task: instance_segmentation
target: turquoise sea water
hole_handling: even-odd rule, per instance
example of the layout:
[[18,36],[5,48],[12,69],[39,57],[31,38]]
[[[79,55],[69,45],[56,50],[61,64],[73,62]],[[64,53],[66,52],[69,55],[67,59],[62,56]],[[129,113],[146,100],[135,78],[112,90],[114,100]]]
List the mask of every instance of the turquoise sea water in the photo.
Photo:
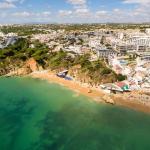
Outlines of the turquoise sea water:
[[128,109],[102,104],[98,104],[83,96],[79,96],[75,93],[65,88],[55,84],[50,84],[45,81],[35,79],[23,78],[0,78],[0,150],[150,150],[150,116],[143,113],[133,111]]

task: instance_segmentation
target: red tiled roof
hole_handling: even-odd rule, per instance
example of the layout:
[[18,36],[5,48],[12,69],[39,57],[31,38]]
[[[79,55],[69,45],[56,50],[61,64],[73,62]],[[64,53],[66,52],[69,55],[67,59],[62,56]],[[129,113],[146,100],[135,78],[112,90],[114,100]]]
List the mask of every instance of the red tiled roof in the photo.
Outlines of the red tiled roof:
[[115,84],[118,86],[121,87],[128,85],[127,84],[123,82],[119,82]]

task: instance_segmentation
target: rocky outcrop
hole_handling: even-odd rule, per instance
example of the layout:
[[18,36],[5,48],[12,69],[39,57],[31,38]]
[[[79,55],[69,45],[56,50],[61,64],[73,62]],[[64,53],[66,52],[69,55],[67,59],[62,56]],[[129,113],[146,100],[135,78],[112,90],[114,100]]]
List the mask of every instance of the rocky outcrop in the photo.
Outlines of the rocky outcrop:
[[37,71],[39,71],[39,66],[35,59],[33,58],[29,58],[31,59],[27,60],[27,62],[26,62],[24,67],[26,68],[30,68],[32,72]]
[[6,70],[4,68],[0,68],[0,75],[2,75],[7,74]]
[[6,73],[3,71],[3,74],[6,74],[6,76],[20,76],[27,75],[35,71],[39,71],[40,68],[41,71],[42,67],[41,66],[39,67],[39,66],[35,59],[32,58],[28,60],[21,66],[23,67],[18,68],[14,68],[9,70],[9,73],[7,70]]
[[9,77],[10,76],[21,76],[29,74],[32,72],[30,68],[28,67],[23,67],[21,68],[20,68],[10,72],[11,73],[6,74],[5,76]]
[[102,97],[105,102],[113,105],[115,104],[114,100],[111,98],[109,97],[111,96],[105,95]]

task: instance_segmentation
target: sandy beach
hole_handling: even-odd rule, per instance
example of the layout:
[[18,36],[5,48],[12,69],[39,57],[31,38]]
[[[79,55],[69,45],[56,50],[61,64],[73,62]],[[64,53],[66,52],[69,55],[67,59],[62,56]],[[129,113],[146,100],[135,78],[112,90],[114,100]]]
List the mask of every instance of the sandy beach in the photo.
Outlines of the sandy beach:
[[[56,83],[66,87],[80,94],[82,94],[86,96],[91,98],[92,99],[97,102],[100,102],[114,104],[121,106],[127,107],[135,110],[144,112],[149,113],[150,113],[150,105],[145,103],[143,103],[139,100],[137,96],[134,96],[137,94],[133,94],[132,96],[131,92],[129,96],[129,93],[125,94],[116,94],[110,95],[105,93],[101,90],[98,88],[94,87],[90,87],[89,85],[81,83],[77,81],[72,81],[66,80],[62,78],[57,77],[54,72],[48,71],[41,71],[39,72],[33,72],[32,74],[28,75],[33,78],[37,78],[39,79],[46,80],[52,83]],[[131,95],[132,99],[130,97]]]
[[[56,83],[66,87],[76,92],[87,96],[95,100],[95,101],[99,101],[101,102],[103,101],[102,98],[105,94],[97,90],[97,91],[93,88],[87,87],[89,86],[85,84],[85,85],[80,83],[76,81],[71,81],[63,79],[65,78],[60,78],[56,76],[53,72],[47,71],[49,72],[35,72],[29,75],[34,78],[38,78],[44,80],[46,80],[52,83]],[[91,93],[90,91],[91,89]]]

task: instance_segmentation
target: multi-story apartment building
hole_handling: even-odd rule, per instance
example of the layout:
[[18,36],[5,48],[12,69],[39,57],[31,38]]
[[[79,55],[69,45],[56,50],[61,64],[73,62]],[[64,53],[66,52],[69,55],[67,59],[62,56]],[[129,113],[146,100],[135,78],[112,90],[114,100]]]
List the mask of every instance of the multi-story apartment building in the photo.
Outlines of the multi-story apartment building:
[[150,47],[150,36],[135,36],[131,37],[130,39],[128,39],[126,44],[129,45],[134,45],[135,47],[133,48],[137,48],[134,50],[137,52],[143,52],[148,51],[148,50]]

